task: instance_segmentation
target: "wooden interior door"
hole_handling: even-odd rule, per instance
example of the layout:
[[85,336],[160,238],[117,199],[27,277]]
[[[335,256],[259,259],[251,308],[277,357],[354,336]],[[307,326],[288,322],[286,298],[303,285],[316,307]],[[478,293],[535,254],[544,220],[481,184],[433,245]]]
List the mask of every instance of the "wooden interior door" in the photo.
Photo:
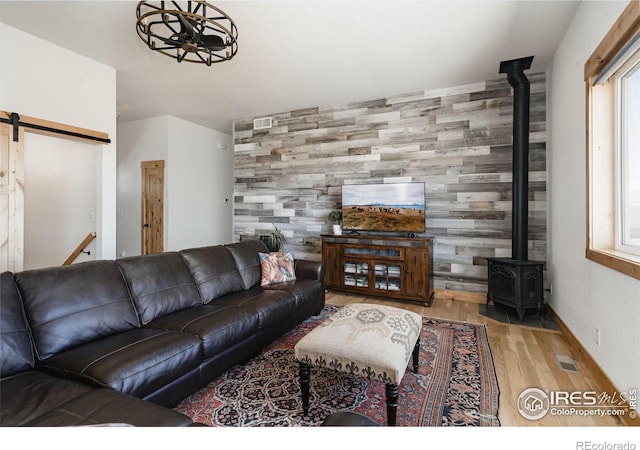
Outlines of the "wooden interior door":
[[164,232],[163,225],[164,211],[164,160],[158,160],[156,161],[144,161],[141,163],[142,175],[142,255],[159,253],[163,253]]
[[23,155],[21,145],[24,141],[24,134],[23,129],[19,127],[19,142],[13,142],[13,128],[8,124],[1,123],[0,128],[0,272],[7,271],[18,272],[23,269],[24,225],[24,176]]

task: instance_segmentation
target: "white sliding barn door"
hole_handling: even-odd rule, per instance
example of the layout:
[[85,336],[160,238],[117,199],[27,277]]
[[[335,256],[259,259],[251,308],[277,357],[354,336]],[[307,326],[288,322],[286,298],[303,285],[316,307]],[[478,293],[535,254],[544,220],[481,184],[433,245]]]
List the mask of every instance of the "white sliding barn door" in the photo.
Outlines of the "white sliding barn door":
[[23,270],[24,224],[24,173],[22,145],[24,138],[23,128],[19,128],[19,142],[13,142],[13,128],[8,124],[1,123],[0,128],[0,272],[8,271],[17,272]]

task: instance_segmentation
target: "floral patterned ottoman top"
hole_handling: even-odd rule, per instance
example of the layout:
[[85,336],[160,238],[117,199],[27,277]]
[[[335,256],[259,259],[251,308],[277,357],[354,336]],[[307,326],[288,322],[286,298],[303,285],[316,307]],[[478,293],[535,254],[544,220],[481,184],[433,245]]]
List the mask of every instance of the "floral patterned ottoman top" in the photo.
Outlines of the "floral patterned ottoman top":
[[421,330],[422,318],[419,314],[406,310],[382,305],[360,303],[345,306],[300,340],[295,347],[295,358],[299,361],[315,367],[322,367],[379,380],[389,384],[399,384],[403,376]]

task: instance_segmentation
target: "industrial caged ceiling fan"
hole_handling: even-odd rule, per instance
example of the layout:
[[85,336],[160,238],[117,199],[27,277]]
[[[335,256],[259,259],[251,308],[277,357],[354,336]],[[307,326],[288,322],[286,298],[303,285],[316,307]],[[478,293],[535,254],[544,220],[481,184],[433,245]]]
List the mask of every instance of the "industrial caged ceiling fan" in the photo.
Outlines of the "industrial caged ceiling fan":
[[234,22],[226,13],[205,1],[186,1],[185,2],[167,1],[140,1],[137,6],[136,14],[137,18],[136,29],[139,36],[149,48],[175,59],[179,62],[184,61],[209,65],[216,63],[231,60],[237,52],[238,48],[237,41],[238,31]]

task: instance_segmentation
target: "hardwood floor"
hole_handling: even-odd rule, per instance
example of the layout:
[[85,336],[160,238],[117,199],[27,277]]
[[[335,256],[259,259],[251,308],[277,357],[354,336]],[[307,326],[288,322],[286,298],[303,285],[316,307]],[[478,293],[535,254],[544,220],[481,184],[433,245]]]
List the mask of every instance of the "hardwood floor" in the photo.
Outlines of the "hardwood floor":
[[[429,317],[486,324],[500,391],[499,416],[502,426],[611,426],[622,425],[620,419],[611,416],[601,417],[569,415],[563,416],[548,414],[538,421],[531,421],[521,416],[517,409],[517,398],[525,388],[535,387],[551,391],[585,391],[606,392],[606,389],[598,385],[597,378],[578,352],[570,347],[561,331],[547,330],[511,324],[503,324],[479,314],[479,304],[451,299],[436,298],[430,308],[419,304],[329,291],[325,301],[330,304],[343,305],[351,303],[369,303],[384,304],[410,310]],[[579,369],[579,373],[562,370],[555,355],[566,355],[571,357]]]

